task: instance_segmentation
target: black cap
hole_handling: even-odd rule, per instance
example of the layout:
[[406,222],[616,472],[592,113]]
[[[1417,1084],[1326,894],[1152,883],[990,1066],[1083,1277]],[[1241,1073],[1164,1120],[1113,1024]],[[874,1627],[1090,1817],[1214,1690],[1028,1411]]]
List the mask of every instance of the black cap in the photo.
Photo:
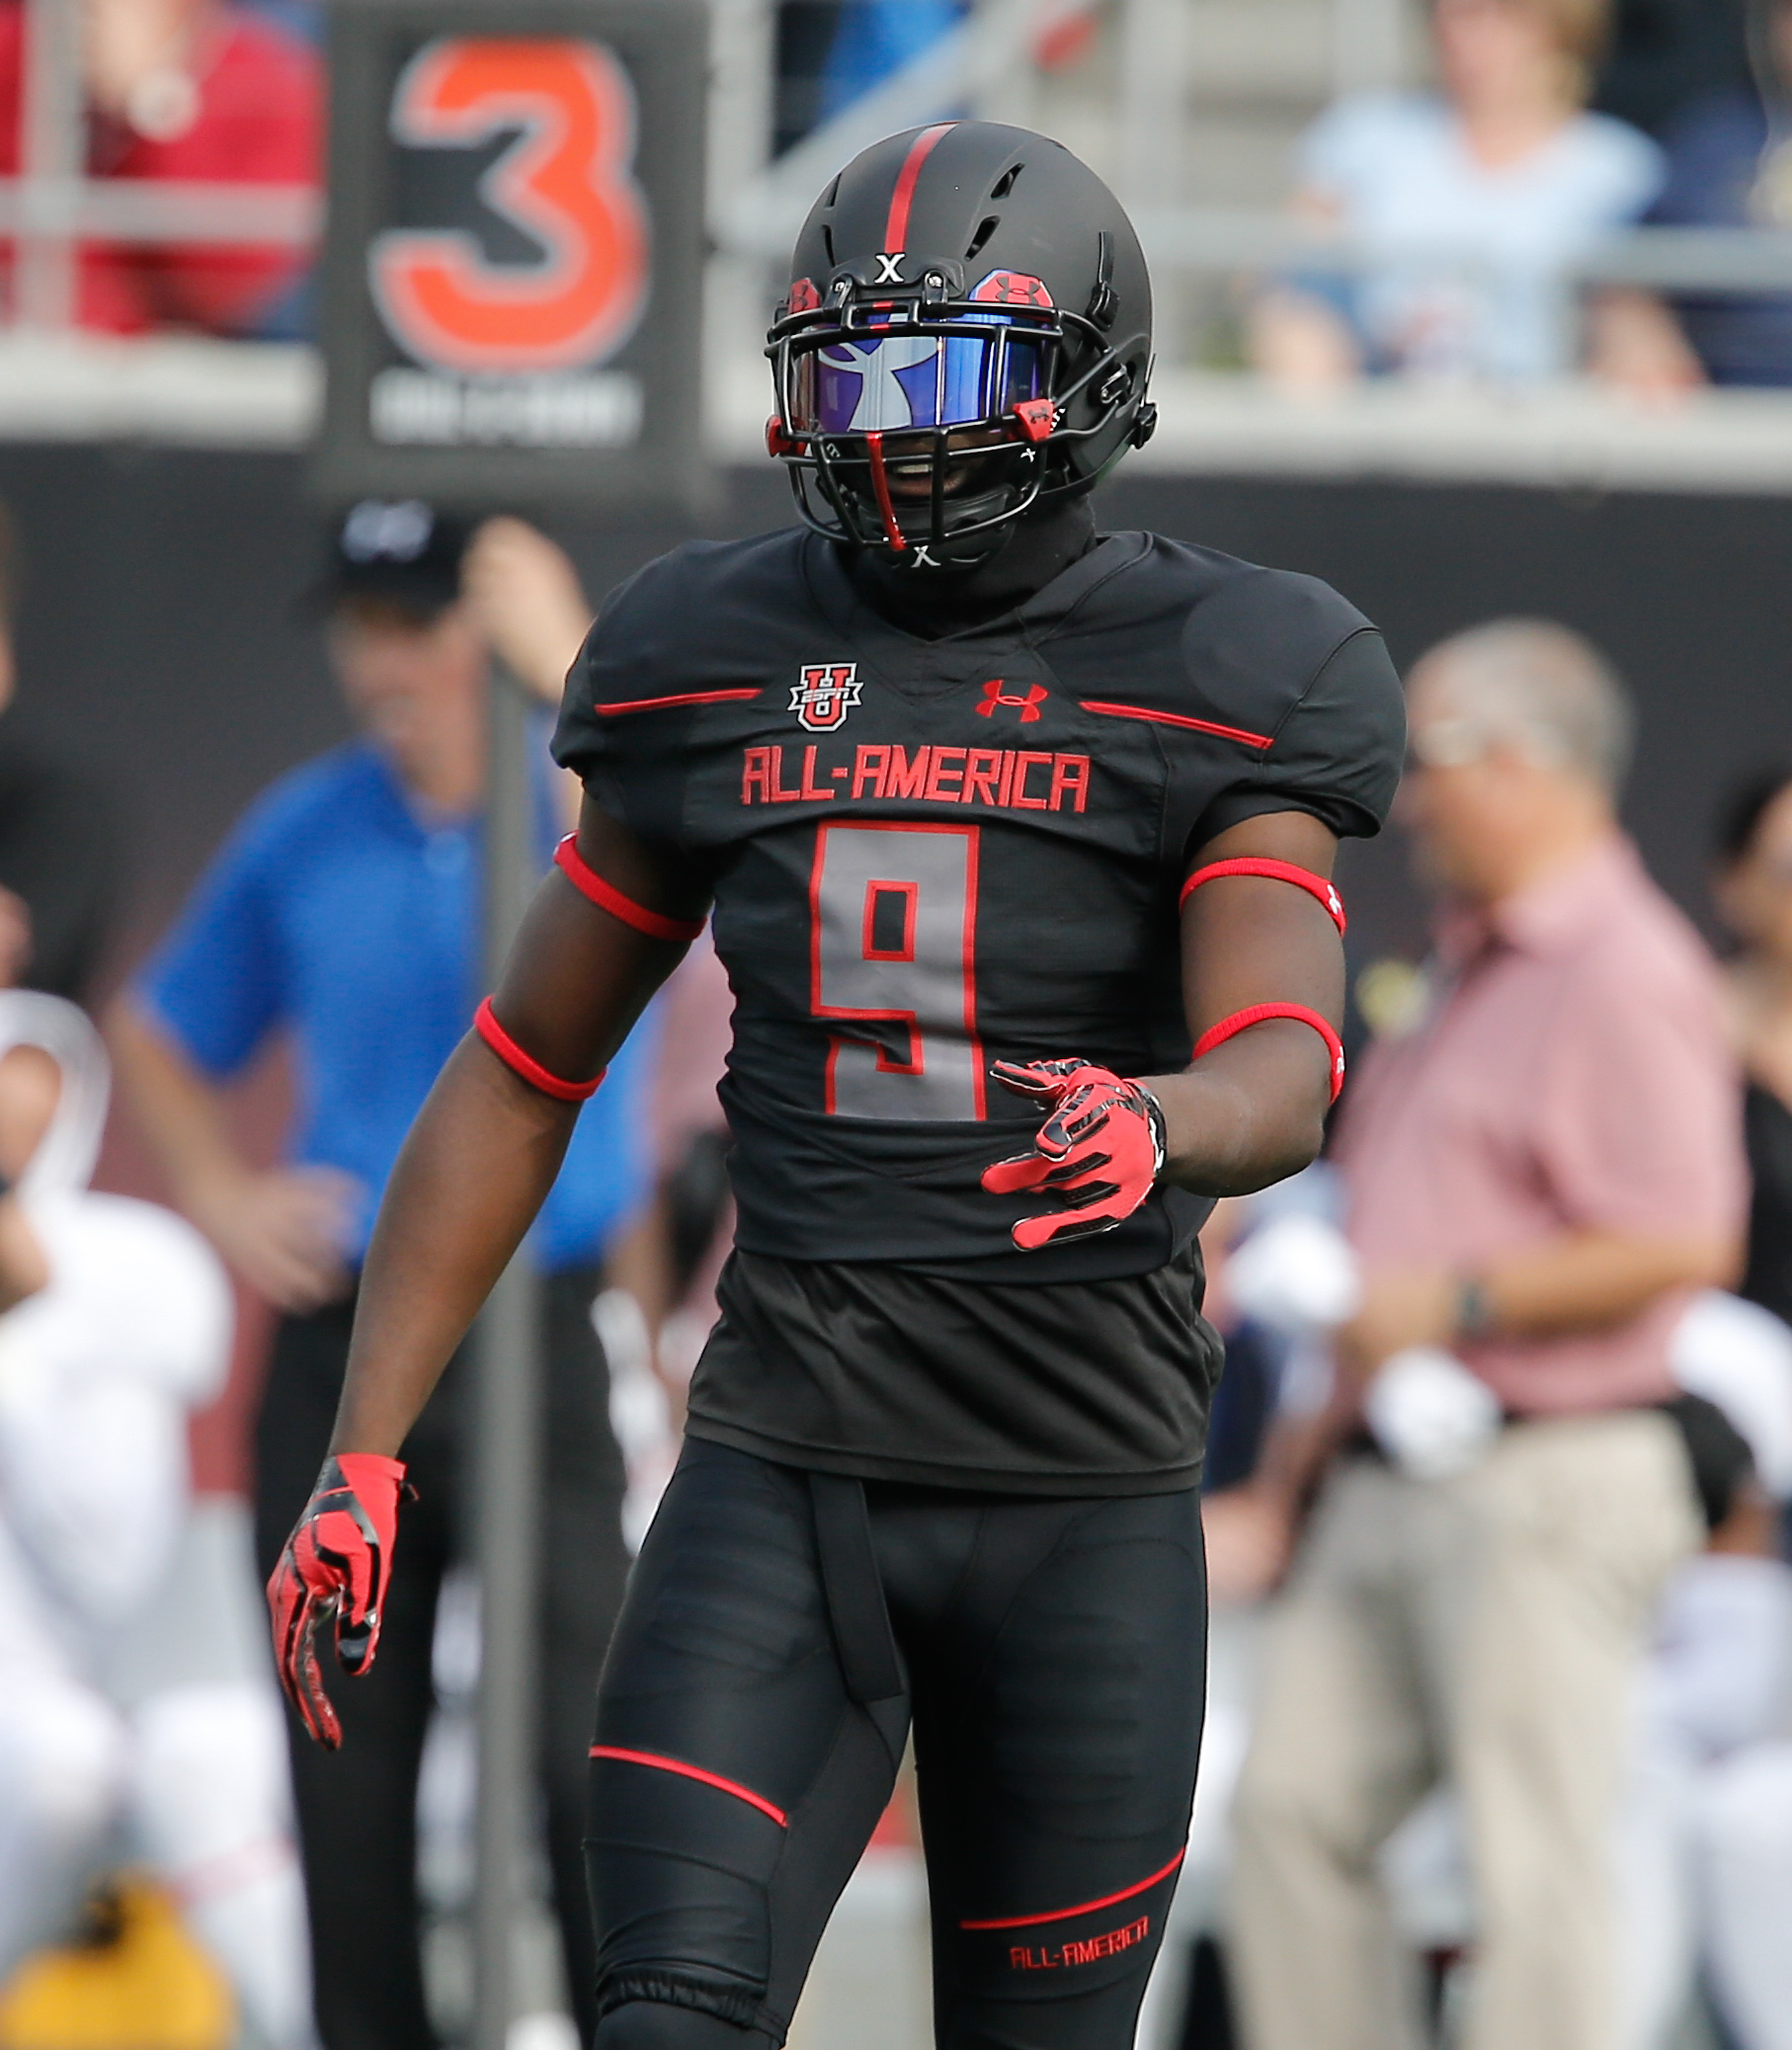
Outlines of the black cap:
[[384,599],[428,620],[455,602],[460,592],[460,566],[469,536],[467,526],[416,499],[393,501],[370,499],[359,502],[344,515],[331,535],[327,568],[309,596],[314,607],[326,611],[344,599],[361,596]]

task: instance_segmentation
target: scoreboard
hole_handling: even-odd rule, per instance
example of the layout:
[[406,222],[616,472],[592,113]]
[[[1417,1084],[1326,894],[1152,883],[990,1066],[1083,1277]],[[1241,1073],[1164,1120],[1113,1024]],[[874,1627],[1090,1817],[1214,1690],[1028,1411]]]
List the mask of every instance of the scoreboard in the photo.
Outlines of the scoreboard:
[[707,8],[698,0],[342,0],[331,12],[332,136],[322,317],[327,398],[312,481],[328,499],[416,496],[476,511],[503,506],[690,506],[702,488],[701,329]]

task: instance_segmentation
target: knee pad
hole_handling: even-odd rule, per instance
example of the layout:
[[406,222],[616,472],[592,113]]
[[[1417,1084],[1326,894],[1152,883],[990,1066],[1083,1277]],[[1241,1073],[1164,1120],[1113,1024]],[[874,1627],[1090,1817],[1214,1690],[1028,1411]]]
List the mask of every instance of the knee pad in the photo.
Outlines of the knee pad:
[[602,2015],[630,2004],[663,2005],[709,2015],[741,2032],[765,2023],[772,1952],[770,1884],[784,1849],[785,1820],[777,1810],[766,1812],[730,1791],[648,1765],[601,1757],[592,1759],[592,1826],[587,1842],[588,1875],[598,1939],[598,2003]]

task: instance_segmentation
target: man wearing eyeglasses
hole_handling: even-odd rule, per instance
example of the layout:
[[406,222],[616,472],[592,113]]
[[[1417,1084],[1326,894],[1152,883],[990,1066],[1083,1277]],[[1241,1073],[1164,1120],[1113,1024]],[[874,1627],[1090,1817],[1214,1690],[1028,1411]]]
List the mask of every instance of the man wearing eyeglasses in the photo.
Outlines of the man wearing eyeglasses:
[[[1424,658],[1408,686],[1411,755],[1400,806],[1443,914],[1427,1016],[1374,1049],[1346,1112],[1339,1154],[1365,1291],[1344,1332],[1332,1411],[1301,1451],[1288,1436],[1267,1461],[1290,1511],[1326,1452],[1335,1455],[1274,1631],[1261,1717],[1240,1789],[1233,1935],[1253,2050],[1386,2050],[1418,2041],[1417,2015],[1376,1873],[1379,1846],[1438,1777],[1453,1781],[1463,1804],[1478,1914],[1468,2050],[1615,2050],[1619,2022],[1611,1830],[1620,1792],[1628,1689],[1655,1594],[1700,1533],[1684,1449],[1661,1404],[1673,1396],[1667,1340],[1690,1290],[1733,1278],[1745,1198],[1736,1089],[1710,958],[1617,829],[1614,802],[1629,754],[1630,712],[1621,685],[1587,642],[1555,625],[1507,619],[1460,634]],[[1359,1421],[1363,1392],[1388,1362],[1423,1347],[1452,1353],[1498,1400],[1485,1443],[1446,1477],[1423,1477],[1368,1436]]]

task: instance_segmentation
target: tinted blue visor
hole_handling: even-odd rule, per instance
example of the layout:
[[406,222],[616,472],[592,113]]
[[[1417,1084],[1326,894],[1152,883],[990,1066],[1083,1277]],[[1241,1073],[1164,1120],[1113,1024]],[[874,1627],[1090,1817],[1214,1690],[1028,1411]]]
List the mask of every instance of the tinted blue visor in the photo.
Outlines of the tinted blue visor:
[[901,432],[983,424],[1002,419],[1018,402],[1047,395],[1049,337],[1017,326],[1003,315],[960,316],[989,323],[989,335],[897,332],[879,338],[861,327],[791,348],[786,429],[797,436]]

